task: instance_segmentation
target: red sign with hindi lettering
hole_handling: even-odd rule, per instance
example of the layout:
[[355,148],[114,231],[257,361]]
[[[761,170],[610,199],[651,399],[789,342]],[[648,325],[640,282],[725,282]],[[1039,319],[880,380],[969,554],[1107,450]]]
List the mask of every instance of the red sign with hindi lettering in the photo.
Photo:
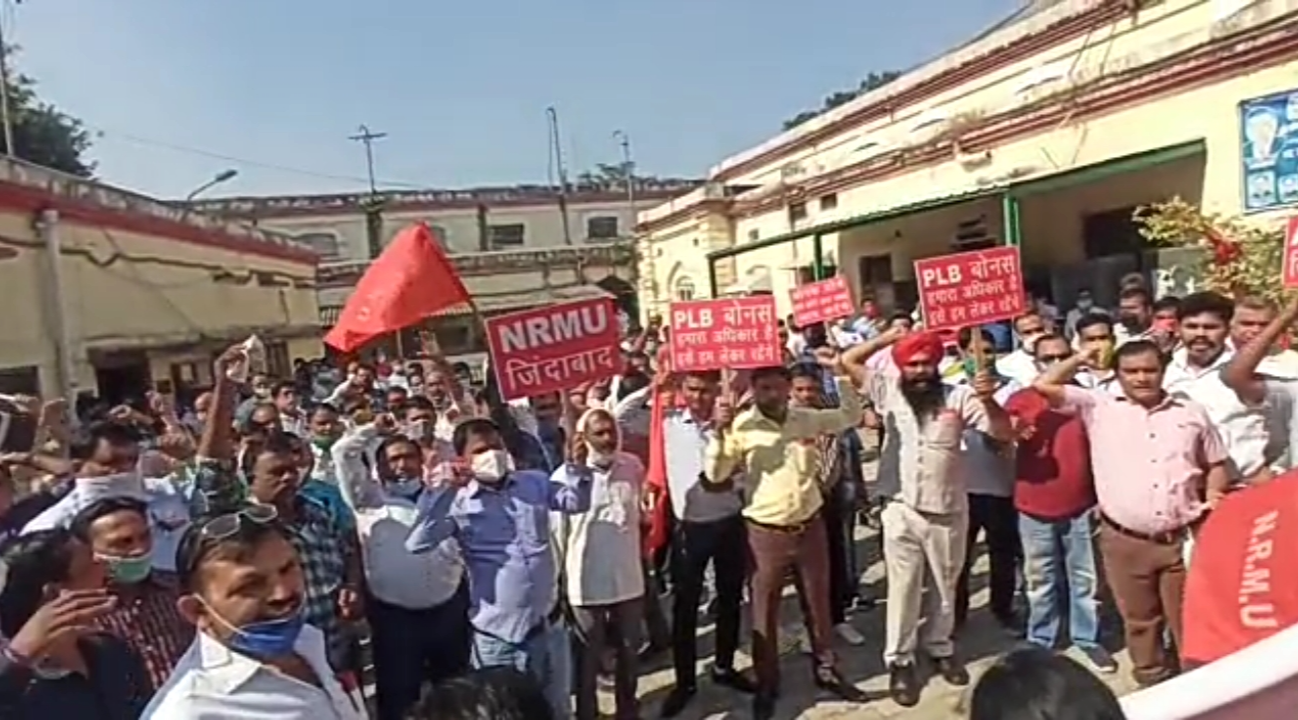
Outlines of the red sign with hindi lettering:
[[740,369],[782,365],[782,349],[777,327],[778,318],[773,296],[758,296],[672,303],[670,310],[670,327],[669,346],[671,369],[675,372],[701,371],[725,368]]
[[1018,316],[1026,312],[1026,305],[1018,247],[998,247],[918,260],[914,263],[923,323],[927,330],[948,330],[994,322]]
[[621,370],[620,337],[615,305],[611,298],[594,298],[555,305],[492,317],[485,320],[492,366],[503,398],[509,400],[570,389],[582,384],[612,377]]
[[802,285],[792,290],[791,297],[794,319],[799,327],[806,327],[827,321],[839,320],[854,314],[852,296],[845,277],[837,276],[823,281]]
[[1286,229],[1283,261],[1284,265],[1283,272],[1283,286],[1289,288],[1298,287],[1298,217],[1289,218]]

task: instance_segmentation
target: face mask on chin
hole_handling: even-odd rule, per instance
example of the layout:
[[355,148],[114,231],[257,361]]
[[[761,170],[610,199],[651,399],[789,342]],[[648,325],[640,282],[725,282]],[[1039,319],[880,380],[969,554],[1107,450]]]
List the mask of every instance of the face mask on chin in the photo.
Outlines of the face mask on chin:
[[132,585],[140,583],[150,575],[152,568],[152,558],[147,554],[131,557],[112,556],[99,554],[97,558],[105,563],[110,579],[114,582],[121,585]]
[[422,491],[423,487],[422,479],[418,478],[406,478],[385,483],[385,488],[388,493],[401,498],[412,499]]
[[285,656],[293,652],[294,645],[305,623],[305,618],[301,605],[294,612],[284,617],[237,626],[228,621],[214,610],[199,597],[200,602],[206,606],[209,613],[217,622],[230,630],[231,634],[226,641],[227,647],[255,659],[261,660]]
[[470,463],[470,468],[476,478],[481,482],[493,484],[498,482],[515,469],[513,459],[505,450],[494,449],[478,453],[473,456]]

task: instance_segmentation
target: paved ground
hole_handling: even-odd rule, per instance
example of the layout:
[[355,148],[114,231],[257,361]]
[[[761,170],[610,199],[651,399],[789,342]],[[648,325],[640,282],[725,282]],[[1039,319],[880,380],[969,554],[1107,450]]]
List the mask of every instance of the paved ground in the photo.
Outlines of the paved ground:
[[[838,641],[841,668],[847,678],[871,695],[872,701],[860,706],[832,700],[811,685],[808,660],[797,650],[801,619],[790,590],[785,602],[782,631],[782,695],[777,708],[777,720],[845,718],[868,720],[903,718],[907,720],[956,720],[964,716],[960,709],[966,690],[949,686],[938,676],[928,680],[919,706],[903,709],[886,697],[887,676],[880,658],[883,633],[883,606],[857,614],[850,620],[866,638],[865,646],[852,647]],[[1001,653],[1014,648],[1019,642],[1002,630],[986,611],[986,562],[984,557],[975,567],[973,607],[969,623],[957,641],[957,652],[967,663],[974,678]],[[701,681],[700,692],[682,718],[686,720],[731,718],[736,720],[751,717],[748,698]],[[668,657],[644,667],[639,684],[643,718],[657,718],[660,704],[673,681]],[[883,597],[883,567],[879,559],[878,540],[874,533],[861,528],[857,534],[859,556],[867,570],[863,583],[879,597]],[[1103,678],[1120,694],[1131,690],[1126,653],[1116,653],[1123,666],[1118,674]],[[700,627],[700,674],[711,666],[711,625]],[[611,696],[602,690],[601,704],[606,714],[613,711]],[[750,666],[750,657],[741,652],[738,663],[741,670]],[[867,465],[869,479],[873,469]]]

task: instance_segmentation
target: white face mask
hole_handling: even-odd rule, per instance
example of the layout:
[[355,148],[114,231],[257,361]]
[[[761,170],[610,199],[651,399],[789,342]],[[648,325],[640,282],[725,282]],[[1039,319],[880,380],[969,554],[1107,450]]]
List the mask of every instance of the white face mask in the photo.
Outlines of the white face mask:
[[512,457],[505,450],[489,450],[474,455],[471,461],[470,467],[476,478],[481,481],[490,483],[499,481],[507,474],[515,469]]
[[1093,307],[1093,301],[1088,298],[1084,299],[1077,299],[1077,308],[1083,312],[1088,310]]

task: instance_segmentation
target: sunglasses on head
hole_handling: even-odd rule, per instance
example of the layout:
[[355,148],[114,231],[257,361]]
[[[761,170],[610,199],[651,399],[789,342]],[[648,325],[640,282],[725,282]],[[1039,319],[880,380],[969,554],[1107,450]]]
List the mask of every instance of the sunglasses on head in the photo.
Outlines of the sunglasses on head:
[[256,525],[264,525],[274,521],[278,518],[278,512],[274,506],[254,504],[240,509],[234,512],[218,515],[207,520],[200,525],[198,530],[199,538],[204,541],[219,541],[227,539],[237,534],[245,522],[250,522]]

